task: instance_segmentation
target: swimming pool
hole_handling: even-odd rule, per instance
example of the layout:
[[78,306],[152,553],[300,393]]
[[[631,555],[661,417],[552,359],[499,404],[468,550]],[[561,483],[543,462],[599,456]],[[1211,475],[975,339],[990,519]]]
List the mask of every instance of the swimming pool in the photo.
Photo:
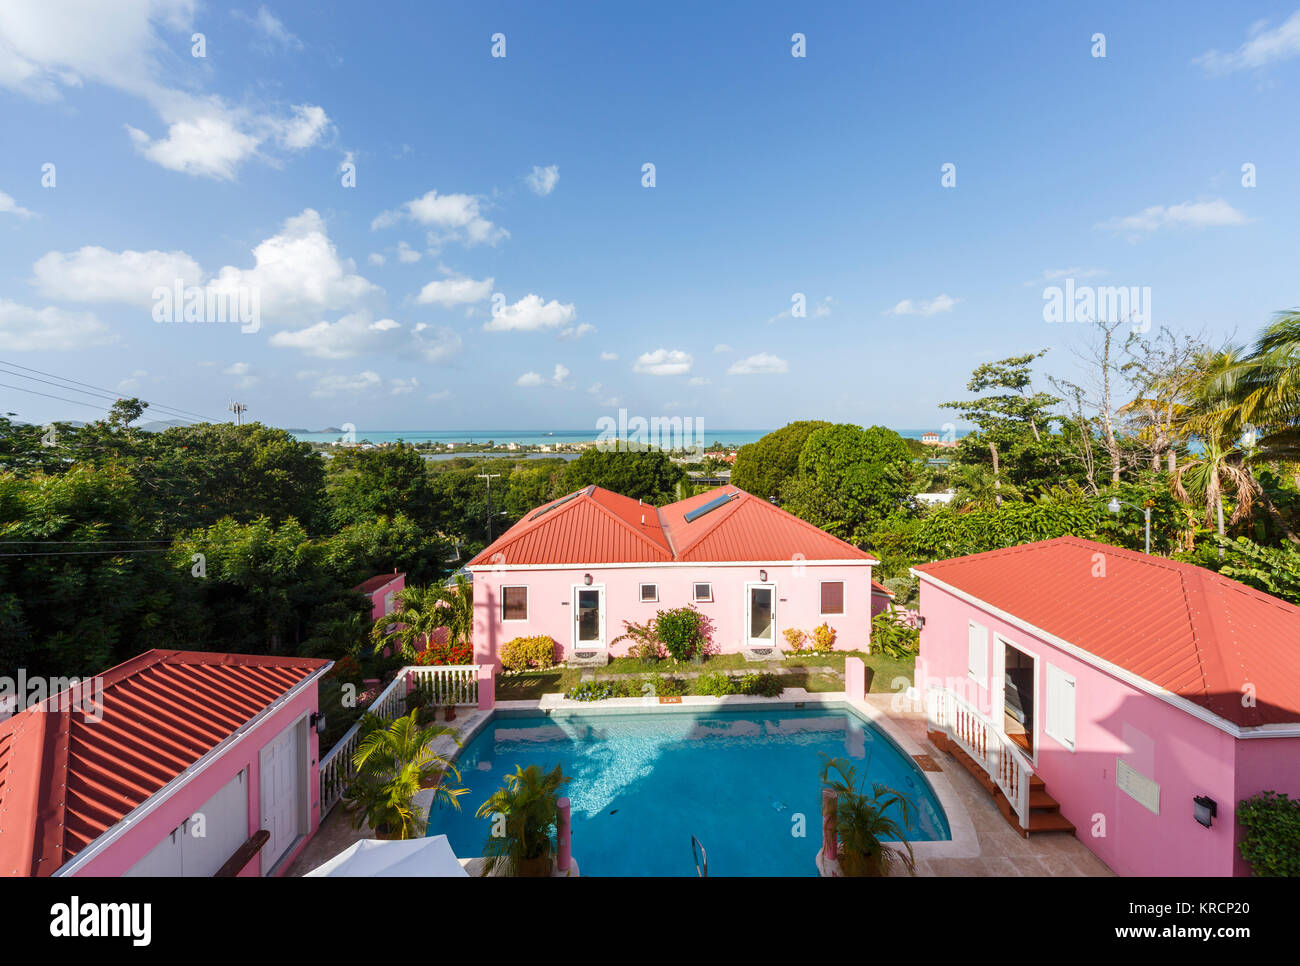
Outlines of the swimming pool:
[[538,764],[549,770],[559,760],[573,780],[565,787],[572,802],[572,848],[583,876],[695,876],[690,837],[694,834],[708,851],[709,876],[813,876],[820,842],[820,752],[849,758],[871,780],[901,791],[914,805],[909,838],[916,842],[951,838],[945,814],[919,769],[882,731],[846,709],[769,710],[736,711],[494,717],[459,756],[463,784],[470,789],[459,813],[443,806],[430,817],[428,835],[447,834],[457,856],[480,856],[490,822],[473,814],[517,765]]

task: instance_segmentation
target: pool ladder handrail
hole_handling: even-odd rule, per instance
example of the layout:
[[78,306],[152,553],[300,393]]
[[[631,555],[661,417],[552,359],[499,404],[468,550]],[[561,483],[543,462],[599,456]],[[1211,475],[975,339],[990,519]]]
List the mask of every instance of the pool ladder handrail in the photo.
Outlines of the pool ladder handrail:
[[[691,837],[692,849],[692,855],[698,876],[702,878],[708,878],[708,868],[707,853],[703,846],[693,833]],[[701,858],[703,863],[703,866],[701,870]],[[698,857],[696,851],[698,847]]]

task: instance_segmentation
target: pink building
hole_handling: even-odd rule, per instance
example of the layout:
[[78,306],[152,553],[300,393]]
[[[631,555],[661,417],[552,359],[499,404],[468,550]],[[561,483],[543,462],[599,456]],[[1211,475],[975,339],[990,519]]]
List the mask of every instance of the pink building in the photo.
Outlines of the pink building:
[[1123,875],[1220,876],[1249,873],[1236,848],[1242,833],[1234,819],[1237,803],[1265,789],[1300,797],[1300,608],[1201,568],[1073,537],[1062,538],[920,566],[921,647],[915,682],[928,701],[932,742],[949,751],[988,786],[1008,820],[1025,834],[1054,830],[1074,834],[1114,871]]
[[244,876],[282,874],[320,824],[316,681],[333,663],[315,659],[152,650],[0,722],[0,874],[22,876],[213,876],[262,829],[268,833],[265,843],[237,872]]
[[560,660],[579,654],[597,660],[625,652],[630,641],[617,642],[626,621],[645,622],[659,610],[691,604],[713,620],[715,645],[723,652],[753,652],[763,657],[787,646],[782,635],[788,627],[808,631],[826,622],[838,632],[838,649],[866,649],[873,603],[871,573],[873,557],[763,500],[729,485],[659,508],[591,485],[529,513],[469,563],[475,589],[475,662],[499,664],[500,644],[516,637],[546,635],[555,640]]
[[371,620],[373,621],[393,612],[396,607],[396,594],[405,587],[405,574],[395,571],[391,574],[383,574],[372,577],[352,588],[353,590],[366,596],[371,602]]

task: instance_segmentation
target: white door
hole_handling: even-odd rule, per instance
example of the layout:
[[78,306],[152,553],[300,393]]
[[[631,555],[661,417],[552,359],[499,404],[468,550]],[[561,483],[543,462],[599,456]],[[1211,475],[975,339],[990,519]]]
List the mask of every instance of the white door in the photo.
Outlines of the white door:
[[301,722],[296,722],[267,744],[260,752],[260,776],[261,828],[269,832],[270,837],[261,851],[261,868],[263,876],[268,874],[301,833],[301,796],[302,750],[299,734]]
[[602,649],[606,646],[605,627],[605,594],[603,585],[589,586],[575,585],[573,589],[573,602],[574,628],[573,632],[574,650]]
[[241,771],[181,825],[174,829],[157,845],[124,874],[129,877],[212,877],[248,838],[248,799],[246,771]]
[[775,584],[747,584],[745,624],[746,643],[749,648],[763,648],[776,646]]

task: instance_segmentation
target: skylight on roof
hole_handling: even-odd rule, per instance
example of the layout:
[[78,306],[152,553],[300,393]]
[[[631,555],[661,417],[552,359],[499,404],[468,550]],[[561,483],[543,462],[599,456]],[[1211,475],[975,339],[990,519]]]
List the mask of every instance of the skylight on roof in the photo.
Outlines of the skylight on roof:
[[536,519],[546,513],[574,499],[583,492],[580,490],[561,499],[537,511],[529,517],[530,521]]
[[735,498],[735,494],[727,494],[713,499],[704,505],[686,513],[684,517],[685,522],[689,523],[723,506]]

